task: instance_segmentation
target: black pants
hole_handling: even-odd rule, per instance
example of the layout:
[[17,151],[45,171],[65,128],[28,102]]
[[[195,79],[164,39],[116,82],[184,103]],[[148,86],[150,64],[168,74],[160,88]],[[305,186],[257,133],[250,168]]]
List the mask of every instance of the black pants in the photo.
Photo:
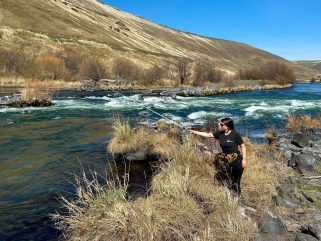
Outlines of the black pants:
[[244,168],[242,166],[242,162],[243,158],[240,154],[235,161],[231,164],[229,166],[229,164],[217,159],[215,160],[215,164],[216,170],[215,179],[222,183],[222,184],[227,186],[233,193],[235,195],[240,196],[241,192],[241,190],[240,183]]

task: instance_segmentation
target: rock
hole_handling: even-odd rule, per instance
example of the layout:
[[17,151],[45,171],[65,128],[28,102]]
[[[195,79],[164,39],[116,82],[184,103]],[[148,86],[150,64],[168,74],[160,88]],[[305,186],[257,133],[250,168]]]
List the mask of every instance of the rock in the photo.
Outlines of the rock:
[[282,198],[279,196],[277,196],[276,199],[277,204],[280,206],[287,207],[285,208],[290,208],[294,209],[299,208],[299,204],[298,206],[292,199],[288,198]]
[[302,227],[299,223],[290,223],[286,225],[288,231],[291,232],[300,232],[300,231]]
[[262,232],[267,233],[272,233],[278,235],[283,235],[287,234],[286,226],[284,220],[279,216],[275,214],[270,211],[268,211],[263,218],[259,223],[260,228]]
[[310,235],[302,233],[301,233],[297,234],[297,235],[295,239],[295,241],[317,241],[317,239]]
[[309,142],[309,137],[306,135],[301,134],[303,133],[296,133],[293,138],[291,142],[291,144],[295,145],[295,146],[303,148],[304,147],[306,147]]
[[130,161],[143,161],[147,159],[148,151],[148,147],[146,146],[133,153],[128,154],[126,157],[127,160]]
[[288,194],[294,191],[295,187],[293,184],[289,183],[286,183],[282,184],[279,188],[279,194],[283,197],[284,197]]
[[315,169],[314,168],[318,161],[316,157],[312,154],[307,154],[309,153],[301,154],[303,153],[298,154],[292,153],[291,160],[290,158],[289,165],[293,167],[297,167],[300,171],[305,170],[311,171]]
[[279,239],[280,237],[277,235],[269,233],[260,233],[256,235],[254,239],[254,241],[275,241]]
[[320,221],[315,221],[311,223],[304,225],[302,232],[302,233],[309,234],[314,237],[318,240],[321,240],[321,221],[319,220]]
[[306,211],[302,208],[298,208],[293,211],[297,214],[304,214]]

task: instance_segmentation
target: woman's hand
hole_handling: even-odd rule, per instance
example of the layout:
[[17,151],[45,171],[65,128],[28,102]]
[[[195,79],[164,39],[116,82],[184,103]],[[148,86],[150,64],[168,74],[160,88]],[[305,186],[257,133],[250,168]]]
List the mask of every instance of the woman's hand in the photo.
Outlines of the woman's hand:
[[246,159],[243,159],[242,162],[242,167],[245,169],[247,167],[247,163]]

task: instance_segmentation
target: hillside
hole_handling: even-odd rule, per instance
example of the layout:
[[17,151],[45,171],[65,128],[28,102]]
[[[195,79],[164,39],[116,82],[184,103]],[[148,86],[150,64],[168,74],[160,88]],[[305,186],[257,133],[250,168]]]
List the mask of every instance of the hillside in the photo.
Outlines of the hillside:
[[[286,63],[294,68],[300,77],[304,78],[315,74],[313,70],[296,63],[288,61],[280,57],[263,50],[255,48],[243,43],[205,37],[172,29],[124,12],[95,0],[31,0],[27,1],[19,0],[0,0],[0,7],[0,47],[9,48],[20,48],[33,54],[58,51],[67,46],[85,49],[91,53],[110,58],[120,56],[132,59],[142,64],[175,62],[177,58],[186,58],[192,61],[200,59],[205,59],[214,64],[222,70],[232,73],[243,67],[256,65],[265,61],[276,60]],[[210,22],[207,27],[212,27]]]
[[301,60],[297,61],[294,61],[299,64],[310,68],[317,71],[321,72],[321,60]]

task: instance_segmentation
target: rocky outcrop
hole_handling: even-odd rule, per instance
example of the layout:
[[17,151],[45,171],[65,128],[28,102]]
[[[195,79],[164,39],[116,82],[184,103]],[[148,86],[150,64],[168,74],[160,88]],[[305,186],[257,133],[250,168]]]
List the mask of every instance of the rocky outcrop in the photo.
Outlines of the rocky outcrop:
[[226,87],[221,84],[219,84],[203,87],[198,87],[180,88],[162,91],[160,94],[162,96],[169,96],[171,97],[176,96],[180,96],[187,97],[192,96],[197,97],[214,95],[221,94],[225,94],[229,93],[246,91],[259,90],[263,90],[281,88],[286,88],[292,86],[290,85],[262,85],[264,86],[254,83],[250,83],[252,84],[247,83],[246,85],[242,85],[230,87]]
[[288,165],[298,170],[302,173],[309,171],[316,172],[320,169],[321,161],[321,129],[309,129],[307,130],[301,130],[294,133],[290,133],[284,134],[280,136],[276,145],[276,148],[282,152],[285,158],[288,162]]
[[269,211],[260,222],[260,233],[256,236],[255,240],[279,240],[277,239],[287,240],[306,241],[321,240],[321,167],[321,129],[304,129],[297,130],[292,133],[287,133],[280,135],[275,146],[283,155],[288,168],[296,170],[297,174],[289,176],[279,188],[278,194],[275,198],[276,205],[282,207],[282,217]]
[[9,107],[15,108],[32,107],[45,107],[52,106],[53,104],[51,101],[47,100],[38,101],[38,100],[31,101],[29,102],[22,100],[21,95],[12,95],[10,96],[4,96],[0,97],[0,108],[4,108]]

